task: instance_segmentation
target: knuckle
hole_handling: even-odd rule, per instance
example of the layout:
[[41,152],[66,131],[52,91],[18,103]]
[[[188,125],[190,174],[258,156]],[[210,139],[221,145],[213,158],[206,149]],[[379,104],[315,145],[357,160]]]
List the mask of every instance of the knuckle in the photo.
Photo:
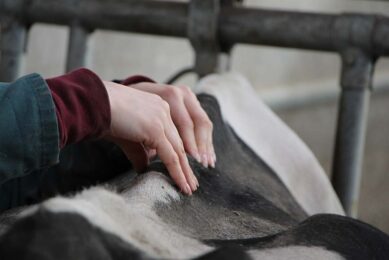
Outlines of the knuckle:
[[213,130],[214,127],[212,121],[209,120],[209,126],[210,130]]
[[149,94],[153,96],[152,97],[156,100],[155,101],[159,102],[163,100],[160,96],[156,94],[151,93]]
[[159,95],[153,94],[152,93],[153,97],[153,102],[158,105],[161,106],[163,106],[164,101]]
[[185,85],[180,87],[182,88],[181,89],[185,94],[190,95],[194,94],[191,89],[191,88]]
[[194,124],[192,120],[188,119],[183,119],[181,123],[181,127],[185,128],[194,129]]
[[179,164],[179,157],[175,154],[171,156],[166,163],[168,165],[175,165]]
[[199,124],[204,127],[211,128],[211,129],[213,128],[213,124],[212,123],[208,118],[209,117],[201,117],[200,121],[199,119]]
[[164,90],[164,95],[169,99],[179,99],[182,95],[182,94],[179,88],[171,85],[167,85]]
[[189,98],[193,100],[199,105],[201,104],[199,103],[196,95],[191,89],[192,88],[187,87],[184,87],[185,95]]
[[170,112],[170,107],[169,103],[164,100],[162,100],[161,103],[162,106],[164,111],[166,112]]
[[150,129],[151,133],[149,134],[151,135],[155,137],[155,138],[159,140],[163,138],[164,132],[164,127],[162,123],[156,123],[151,130],[151,127]]
[[189,92],[192,93],[192,91],[190,87],[186,85],[183,85],[182,88],[183,90],[189,93]]

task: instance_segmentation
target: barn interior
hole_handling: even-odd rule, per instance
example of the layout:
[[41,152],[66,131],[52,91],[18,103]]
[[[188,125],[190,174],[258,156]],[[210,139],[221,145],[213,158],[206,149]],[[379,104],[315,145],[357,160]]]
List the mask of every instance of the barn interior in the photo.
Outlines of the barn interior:
[[[183,69],[187,72],[175,80],[174,84],[194,86],[198,78],[214,72],[236,71],[245,76],[255,88],[257,95],[291,127],[304,141],[318,159],[334,186],[348,215],[355,217],[389,233],[389,159],[389,118],[387,112],[389,108],[389,53],[389,2],[366,0],[298,0],[190,1],[114,1],[84,0],[58,4],[61,8],[65,6],[74,17],[55,17],[48,8],[41,7],[51,1],[30,1],[33,5],[28,22],[23,21],[23,1],[12,1],[0,0],[0,11],[3,21],[14,25],[9,31],[1,31],[1,53],[13,49],[12,55],[3,54],[0,64],[0,81],[11,81],[22,75],[37,71],[46,78],[59,75],[78,67],[87,67],[105,79],[125,78],[130,74],[140,74],[149,76],[159,82],[166,82]],[[98,20],[103,7],[120,17],[120,6],[128,7],[132,21],[141,17],[146,20],[128,25],[111,17]],[[76,10],[84,1],[96,5],[96,13],[78,14]],[[260,17],[247,31],[237,32],[233,24],[247,25],[255,17]],[[234,6],[258,10],[258,13],[228,12]],[[348,95],[348,89],[358,89],[356,96]],[[330,24],[334,26],[330,33],[321,30]],[[350,118],[353,128],[357,131],[346,129]],[[10,45],[7,37],[13,37],[14,42]],[[189,12],[180,12],[183,7],[188,8]],[[353,34],[349,37],[344,37],[346,31]],[[343,160],[345,154],[351,154],[350,158]],[[55,10],[57,4],[50,3]]]

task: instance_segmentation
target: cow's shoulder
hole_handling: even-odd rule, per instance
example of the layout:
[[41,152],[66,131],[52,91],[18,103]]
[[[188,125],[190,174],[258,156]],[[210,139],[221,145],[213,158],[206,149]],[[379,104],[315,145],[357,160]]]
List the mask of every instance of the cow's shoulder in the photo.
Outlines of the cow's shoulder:
[[41,208],[33,213],[20,219],[10,229],[0,240],[0,252],[2,252],[2,259],[61,259],[119,259],[146,259],[145,255],[115,235],[105,231],[95,226],[82,215],[72,212],[54,212]]

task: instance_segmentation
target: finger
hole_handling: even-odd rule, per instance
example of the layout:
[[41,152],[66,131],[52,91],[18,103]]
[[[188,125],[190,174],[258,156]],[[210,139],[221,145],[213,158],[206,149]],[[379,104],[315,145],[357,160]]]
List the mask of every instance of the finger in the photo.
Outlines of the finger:
[[175,110],[176,112],[172,118],[175,123],[176,121],[176,124],[179,134],[181,137],[184,144],[185,151],[186,151],[190,154],[200,163],[201,159],[198,150],[194,129],[194,124],[183,102],[180,106],[179,108]]
[[125,154],[127,158],[131,161],[133,167],[134,167],[135,171],[140,172],[140,173],[145,171],[149,162],[146,150],[145,149],[141,143],[137,143],[121,139],[115,138],[114,142],[119,145],[119,146]]
[[207,143],[208,159],[209,165],[213,168],[215,168],[214,151],[213,146],[213,138],[212,133],[210,130],[208,133],[208,145]]
[[208,141],[207,142],[208,136],[206,130],[200,126],[196,126],[195,129],[195,131],[196,141],[198,145],[198,149],[201,157],[201,162],[204,167],[208,167],[207,145]]
[[180,163],[180,160],[178,156],[173,147],[169,141],[166,136],[163,136],[158,143],[156,149],[158,154],[162,161],[168,169],[169,173],[173,180],[183,192],[189,195],[192,195],[191,189],[182,170]]
[[149,161],[153,160],[157,154],[156,149],[146,149],[146,150],[148,157]]
[[199,184],[198,181],[193,172],[189,164],[188,159],[185,153],[184,147],[177,130],[173,123],[174,122],[167,122],[166,132],[165,133],[168,139],[171,143],[173,147],[179,157],[181,168],[183,171],[187,181],[190,186],[192,191],[196,191]]
[[194,128],[196,141],[199,153],[200,153],[202,163],[204,167],[208,167],[208,166],[212,161],[209,155],[213,148],[213,145],[209,138],[212,134],[212,124],[207,115],[201,106],[196,97],[193,93],[189,93],[187,89],[188,94],[186,94],[184,100],[185,104],[194,124]]
[[217,160],[216,153],[214,147],[214,145],[212,145],[212,152],[214,163],[215,165]]
[[212,162],[212,166],[214,169],[216,161],[216,157],[214,148],[213,133],[214,133],[213,128],[213,123],[209,132],[209,141],[208,146],[209,152]]
[[170,104],[171,117],[173,121],[176,126],[179,133],[184,144],[185,151],[186,151],[199,161],[200,161],[200,157],[198,153],[197,145],[194,133],[194,124],[191,117],[188,112],[184,102],[184,96],[186,93],[180,88],[173,86],[166,85],[161,87],[161,94],[164,100],[165,100]]

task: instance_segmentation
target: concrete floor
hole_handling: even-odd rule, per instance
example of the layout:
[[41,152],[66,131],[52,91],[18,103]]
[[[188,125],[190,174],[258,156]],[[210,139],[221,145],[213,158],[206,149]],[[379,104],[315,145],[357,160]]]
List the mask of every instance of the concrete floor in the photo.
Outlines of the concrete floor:
[[[373,225],[389,234],[389,125],[389,92],[377,93],[372,95],[367,133],[362,183],[359,206],[359,218],[364,221]],[[330,174],[331,168],[336,119],[337,113],[337,102],[333,101],[307,107],[292,108],[276,111],[281,117],[307,144],[313,151],[323,166],[326,172]]]

